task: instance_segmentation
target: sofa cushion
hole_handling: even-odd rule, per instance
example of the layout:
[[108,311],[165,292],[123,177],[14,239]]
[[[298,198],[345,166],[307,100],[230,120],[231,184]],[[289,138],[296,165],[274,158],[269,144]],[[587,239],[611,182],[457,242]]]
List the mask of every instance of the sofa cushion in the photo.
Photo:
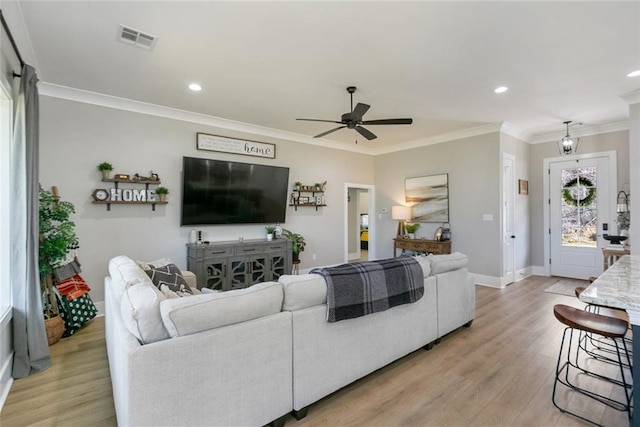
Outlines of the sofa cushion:
[[466,267],[468,260],[467,256],[459,252],[454,253],[445,255],[429,255],[428,257],[431,262],[431,275],[435,275],[441,273],[454,270],[461,268]]
[[138,278],[127,281],[121,300],[121,313],[123,321],[126,327],[142,344],[146,344],[170,338],[163,324],[160,312],[160,303],[166,299],[162,292],[151,283],[148,279],[141,281]]
[[301,310],[299,309],[327,303],[327,284],[323,277],[317,274],[303,274],[301,275],[281,275],[278,280],[284,287],[284,297],[283,310],[288,311]]
[[426,278],[430,275],[431,271],[431,261],[429,257],[424,255],[419,255],[414,257],[420,265],[422,267],[423,273],[423,277]]
[[159,258],[161,259],[150,261],[143,261],[137,260],[135,261],[139,266],[142,270],[148,270],[164,266],[171,264],[174,264],[173,260],[169,258]]
[[276,282],[265,282],[244,289],[196,295],[188,298],[166,299],[160,303],[160,313],[165,327],[171,337],[178,337],[224,326],[243,322],[280,312],[282,307],[283,295],[282,285]]
[[111,285],[114,291],[114,295],[117,301],[120,301],[129,282],[136,281],[134,280],[151,282],[149,278],[134,260],[126,256],[123,255],[112,258],[109,262],[109,274],[112,278]]
[[178,267],[174,264],[170,264],[158,267],[147,270],[144,271],[151,279],[154,285],[160,289],[164,285],[170,290],[174,292],[179,296],[189,296],[193,294],[187,282]]

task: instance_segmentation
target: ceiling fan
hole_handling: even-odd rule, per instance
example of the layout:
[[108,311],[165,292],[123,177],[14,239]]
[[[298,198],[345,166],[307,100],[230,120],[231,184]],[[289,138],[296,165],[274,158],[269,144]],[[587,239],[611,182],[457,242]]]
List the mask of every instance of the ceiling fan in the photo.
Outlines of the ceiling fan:
[[335,123],[342,125],[314,136],[314,138],[320,138],[343,128],[354,129],[369,141],[377,138],[377,136],[361,125],[408,125],[412,124],[412,118],[403,118],[383,119],[363,121],[363,115],[369,110],[370,105],[359,103],[353,108],[353,95],[357,88],[354,86],[350,86],[345,90],[350,94],[351,100],[351,111],[342,115],[340,121],[299,118],[295,120]]

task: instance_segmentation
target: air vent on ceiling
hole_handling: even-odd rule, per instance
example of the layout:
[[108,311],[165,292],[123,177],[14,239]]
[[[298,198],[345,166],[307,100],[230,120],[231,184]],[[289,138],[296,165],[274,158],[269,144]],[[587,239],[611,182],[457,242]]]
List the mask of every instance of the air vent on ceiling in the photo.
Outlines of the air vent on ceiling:
[[149,50],[153,49],[157,40],[157,37],[149,34],[147,34],[135,29],[121,25],[118,36],[118,40],[125,43]]

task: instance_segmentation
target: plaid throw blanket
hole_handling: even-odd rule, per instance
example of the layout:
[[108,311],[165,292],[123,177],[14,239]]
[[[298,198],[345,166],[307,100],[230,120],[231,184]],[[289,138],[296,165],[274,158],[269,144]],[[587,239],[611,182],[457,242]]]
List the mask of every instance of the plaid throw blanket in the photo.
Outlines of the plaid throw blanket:
[[312,269],[311,273],[321,274],[327,282],[327,320],[331,323],[347,319],[360,317],[369,314],[386,310],[392,307],[417,301],[424,295],[424,285],[422,268],[416,260],[411,257],[399,257],[382,260],[353,263],[333,267]]

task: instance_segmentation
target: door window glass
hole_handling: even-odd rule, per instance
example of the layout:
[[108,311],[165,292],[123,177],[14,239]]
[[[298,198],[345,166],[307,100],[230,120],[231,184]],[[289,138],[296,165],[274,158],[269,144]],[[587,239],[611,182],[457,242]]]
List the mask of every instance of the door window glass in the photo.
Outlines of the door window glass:
[[562,200],[561,204],[562,246],[574,246],[597,247],[597,214],[596,203],[597,193],[596,189],[597,181],[597,167],[592,167],[562,169]]

